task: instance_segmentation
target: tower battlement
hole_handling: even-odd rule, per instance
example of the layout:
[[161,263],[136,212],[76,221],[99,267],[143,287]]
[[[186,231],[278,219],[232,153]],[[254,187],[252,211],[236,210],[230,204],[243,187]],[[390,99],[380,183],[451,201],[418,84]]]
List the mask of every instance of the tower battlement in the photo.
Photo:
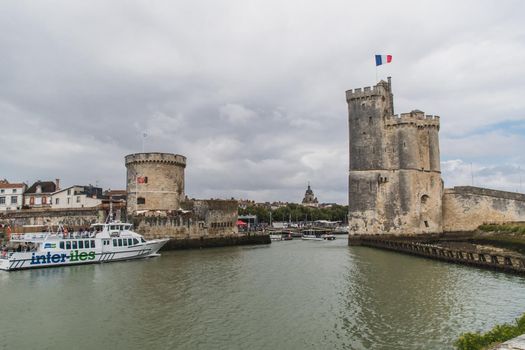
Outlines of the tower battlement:
[[375,86],[355,89],[346,91],[346,99],[348,106],[349,134],[349,220],[350,234],[403,234],[434,233],[442,231],[441,212],[441,201],[442,183],[440,175],[439,148],[439,116],[427,115],[422,111],[418,110],[396,115],[394,111],[391,78],[388,82],[382,81]]
[[170,164],[180,166],[184,168],[186,165],[186,157],[181,155],[168,153],[151,152],[149,153],[138,153],[127,155],[125,158],[125,165],[136,163],[159,163]]
[[396,114],[391,116],[387,116],[385,120],[385,126],[394,126],[411,125],[416,126],[419,128],[430,128],[434,127],[439,129],[440,125],[440,117],[436,115],[425,115],[423,111],[415,110],[414,111],[407,113]]
[[372,97],[387,95],[390,93],[390,88],[388,83],[384,81],[380,81],[376,86],[352,89],[346,91],[346,99],[348,103],[353,100],[366,99]]

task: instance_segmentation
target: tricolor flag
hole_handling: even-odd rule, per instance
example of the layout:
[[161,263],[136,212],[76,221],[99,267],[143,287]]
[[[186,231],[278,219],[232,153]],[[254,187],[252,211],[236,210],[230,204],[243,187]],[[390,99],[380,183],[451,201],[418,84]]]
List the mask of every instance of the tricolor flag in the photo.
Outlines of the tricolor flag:
[[375,59],[376,65],[377,66],[388,63],[391,63],[392,59],[392,55],[375,55]]

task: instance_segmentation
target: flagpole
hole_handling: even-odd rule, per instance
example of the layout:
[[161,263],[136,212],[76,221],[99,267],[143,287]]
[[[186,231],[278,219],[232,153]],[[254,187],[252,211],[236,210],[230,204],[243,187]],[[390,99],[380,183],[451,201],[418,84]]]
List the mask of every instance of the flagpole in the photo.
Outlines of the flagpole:
[[142,153],[146,152],[145,151],[145,146],[144,148],[145,141],[145,137],[146,139],[147,134],[143,132],[141,136],[142,136]]

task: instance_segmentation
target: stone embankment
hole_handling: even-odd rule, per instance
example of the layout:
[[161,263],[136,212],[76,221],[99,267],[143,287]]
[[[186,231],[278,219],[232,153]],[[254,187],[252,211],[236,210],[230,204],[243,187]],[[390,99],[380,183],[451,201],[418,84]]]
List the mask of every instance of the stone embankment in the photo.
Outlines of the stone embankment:
[[170,239],[166,245],[161,250],[176,250],[191,249],[210,248],[230,246],[265,244],[269,244],[272,243],[268,234],[261,234],[259,235],[242,235],[218,237],[205,237],[189,239]]
[[493,350],[525,350],[525,334],[510,340],[492,349]]
[[349,245],[360,245],[395,251],[449,262],[492,269],[513,273],[521,274],[525,274],[525,256],[506,250],[490,247],[480,247],[470,244],[457,244],[457,240],[451,243],[446,241],[444,237],[435,236],[417,237],[417,241],[414,236],[381,237],[377,235],[373,235],[365,236],[361,235],[357,237],[349,237]]

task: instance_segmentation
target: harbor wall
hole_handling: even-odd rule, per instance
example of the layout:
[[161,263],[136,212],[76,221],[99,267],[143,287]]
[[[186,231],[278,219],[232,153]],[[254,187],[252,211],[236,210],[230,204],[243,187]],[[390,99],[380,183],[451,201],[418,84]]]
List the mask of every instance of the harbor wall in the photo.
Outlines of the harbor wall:
[[525,221],[525,195],[518,193],[501,191],[469,186],[462,186],[449,189],[445,189],[443,197],[443,230],[447,232],[473,231],[482,224],[499,224],[509,222]]
[[150,211],[133,216],[132,221],[137,232],[141,234],[147,239],[170,238],[170,240],[163,249],[190,249],[253,244],[270,244],[269,235],[250,235],[240,234],[236,225],[238,206],[237,201],[231,200],[188,200],[181,202],[181,209],[169,211]]
[[380,235],[360,235],[362,236],[352,238],[349,242],[358,245],[383,249],[454,263],[485,268],[518,274],[525,275],[525,259],[522,255],[516,254],[499,253],[495,251],[489,252],[482,249],[470,250],[458,248],[451,248],[444,246],[440,246],[440,242],[446,242],[446,238],[439,235],[418,236],[418,240],[414,240],[414,236],[410,235],[399,237],[394,237],[386,238]]
[[271,243],[269,235],[265,234],[250,235],[238,234],[240,235],[221,237],[205,237],[186,239],[171,239],[161,250],[174,250],[193,249],[210,248],[230,246],[248,245],[269,244]]
[[32,225],[39,225],[44,226],[46,225],[55,226],[60,224],[72,228],[88,227],[93,223],[104,221],[107,212],[99,207],[92,208],[80,208],[58,209],[43,208],[33,209],[27,209],[0,213],[0,224],[12,226],[13,232],[18,232],[17,230],[23,226]]

